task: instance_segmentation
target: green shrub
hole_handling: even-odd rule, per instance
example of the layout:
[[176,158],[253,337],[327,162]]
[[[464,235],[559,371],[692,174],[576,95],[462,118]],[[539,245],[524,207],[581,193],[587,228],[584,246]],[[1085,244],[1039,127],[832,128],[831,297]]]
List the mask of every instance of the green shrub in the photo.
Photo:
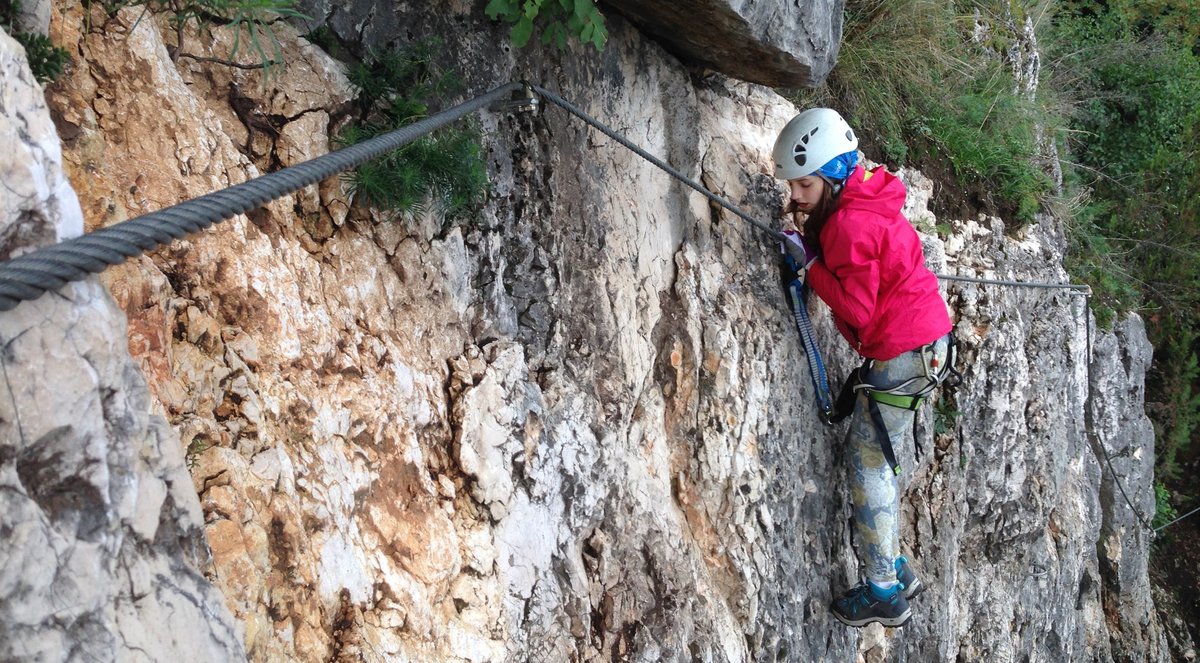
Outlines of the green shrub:
[[1087,192],[1090,202],[1081,209],[1072,234],[1071,269],[1085,278],[1114,312],[1140,309],[1146,318],[1148,335],[1155,346],[1155,359],[1147,380],[1147,409],[1152,415],[1157,433],[1156,459],[1159,476],[1176,481],[1180,457],[1194,455],[1200,424],[1200,370],[1196,369],[1200,339],[1200,169],[1196,139],[1200,138],[1200,60],[1194,50],[1200,17],[1181,12],[1177,2],[1137,3],[1121,2],[1105,5],[1088,2],[1064,2],[1056,19],[1051,57],[1074,100],[1072,123],[1076,130],[1063,150],[1075,165],[1069,185]]
[[294,8],[294,0],[190,0],[182,3],[171,2],[176,12],[172,20],[178,26],[193,20],[202,27],[210,21],[230,26],[234,31],[234,42],[230,54],[231,58],[237,53],[244,39],[251,53],[265,64],[282,64],[281,47],[269,23],[277,18],[310,19]]
[[59,77],[70,60],[69,54],[65,49],[55,46],[47,36],[39,34],[20,31],[16,29],[15,22],[21,10],[20,0],[0,0],[0,27],[24,47],[31,70],[39,82],[46,83],[51,82]]
[[1053,181],[1036,165],[1040,160],[1036,138],[1037,122],[1027,102],[1011,92],[1011,77],[997,71],[996,76],[1003,84],[983,86],[978,79],[971,81],[972,87],[961,94],[925,101],[921,125],[924,142],[931,143],[938,148],[929,155],[930,159],[943,158],[950,162],[957,177],[991,192],[1001,201],[1001,206],[1019,224],[1031,222],[1041,207],[1041,200],[1053,190]]
[[847,3],[844,35],[838,62],[824,87],[791,95],[800,106],[832,105],[844,111],[863,139],[862,149],[873,158],[894,165],[909,164],[932,171],[946,171],[963,186],[984,194],[995,202],[995,211],[1019,223],[1030,222],[1054,187],[1052,181],[1039,168],[1038,126],[1054,130],[1049,116],[1038,107],[1040,100],[1026,100],[1014,92],[1014,81],[994,52],[1005,48],[1004,27],[994,28],[988,41],[981,44],[973,37],[976,20],[960,13],[952,4],[921,0],[852,0]]
[[310,42],[317,46],[333,57],[340,60],[344,60],[348,59],[348,53],[341,41],[336,35],[331,28],[326,25],[321,25],[306,34],[302,36]]
[[509,36],[516,47],[523,48],[530,41],[536,25],[541,25],[541,44],[553,43],[561,49],[565,49],[570,35],[575,37],[585,44],[592,43],[597,50],[602,50],[607,38],[604,18],[597,8],[594,0],[490,0],[485,9],[487,16],[493,20],[501,19],[513,24]]
[[40,34],[17,32],[11,35],[24,47],[31,70],[39,82],[46,83],[53,82],[61,75],[70,59],[68,51],[53,44],[49,37]]
[[207,438],[202,435],[196,435],[188,444],[186,448],[185,455],[186,466],[190,470],[195,470],[198,464],[200,456],[207,450],[213,446]]
[[1179,514],[1171,502],[1171,493],[1162,482],[1156,481],[1154,485],[1156,500],[1156,509],[1154,517],[1152,521],[1152,527],[1158,528],[1163,526],[1177,518]]
[[949,433],[953,431],[959,418],[962,414],[944,394],[934,404],[934,431],[935,435],[941,435]]
[[[472,122],[444,128],[363,165],[346,176],[355,194],[365,203],[381,209],[405,212],[417,210],[431,199],[441,204],[449,215],[460,214],[478,202],[487,191],[488,181],[482,150],[479,129]],[[339,143],[350,145],[402,127],[430,115],[430,104],[457,90],[462,85],[456,76],[441,71],[433,64],[432,53],[441,43],[437,40],[428,40],[405,48],[368,53],[364,59],[350,68],[349,79],[358,91],[356,118],[336,137]]]

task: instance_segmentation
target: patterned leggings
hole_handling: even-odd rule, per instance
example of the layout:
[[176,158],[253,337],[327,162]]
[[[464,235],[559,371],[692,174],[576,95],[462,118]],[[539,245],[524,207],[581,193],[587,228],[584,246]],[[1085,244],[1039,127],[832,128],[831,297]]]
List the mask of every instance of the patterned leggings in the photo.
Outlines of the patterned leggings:
[[[855,402],[848,439],[851,489],[860,561],[868,579],[878,584],[896,581],[894,564],[899,552],[899,494],[897,478],[886,461],[881,446],[881,434],[870,413],[870,404],[866,391],[860,391]],[[903,354],[890,360],[873,362],[866,376],[866,382],[883,389],[897,386],[912,378],[925,375],[925,367],[936,357],[936,366],[945,366],[949,339],[947,335],[932,344]],[[879,403],[880,413],[895,448],[904,437],[911,438],[915,412]],[[914,383],[914,391],[924,386],[924,382],[919,380]]]

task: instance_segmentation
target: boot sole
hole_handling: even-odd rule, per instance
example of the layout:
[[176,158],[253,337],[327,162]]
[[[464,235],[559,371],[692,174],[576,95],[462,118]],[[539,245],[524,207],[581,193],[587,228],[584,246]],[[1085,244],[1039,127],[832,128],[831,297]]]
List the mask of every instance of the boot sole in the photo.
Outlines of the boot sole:
[[904,595],[907,600],[911,599],[923,592],[925,588],[919,579],[915,579],[910,585],[905,587],[904,591]]
[[846,618],[837,612],[833,611],[834,616],[845,625],[856,627],[863,627],[876,622],[881,624],[886,627],[903,627],[911,620],[912,614],[911,609],[907,609],[904,613],[895,617],[888,617],[874,616],[859,620],[854,620]]

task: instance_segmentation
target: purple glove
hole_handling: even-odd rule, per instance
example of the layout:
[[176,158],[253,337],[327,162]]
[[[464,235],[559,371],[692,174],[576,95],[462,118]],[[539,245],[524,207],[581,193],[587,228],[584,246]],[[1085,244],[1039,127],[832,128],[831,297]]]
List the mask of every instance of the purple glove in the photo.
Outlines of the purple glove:
[[801,235],[794,231],[787,230],[783,231],[786,241],[781,242],[781,247],[802,269],[807,270],[817,257],[816,253],[808,248],[805,244]]

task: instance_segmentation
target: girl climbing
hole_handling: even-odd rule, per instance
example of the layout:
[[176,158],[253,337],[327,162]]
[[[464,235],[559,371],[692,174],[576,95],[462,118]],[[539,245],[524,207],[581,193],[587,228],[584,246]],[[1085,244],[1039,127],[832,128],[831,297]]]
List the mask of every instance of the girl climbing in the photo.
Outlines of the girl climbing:
[[866,361],[851,377],[852,418],[848,438],[850,487],[864,581],[834,601],[830,609],[839,620],[854,627],[879,622],[886,626],[902,626],[912,617],[908,599],[921,590],[920,582],[899,551],[899,495],[892,441],[911,433],[916,407],[950,369],[949,353],[951,323],[934,274],[926,268],[920,239],[901,211],[907,191],[901,181],[881,166],[869,171],[858,165],[857,138],[845,120],[833,109],[815,108],[799,114],[782,129],[773,149],[776,177],[788,181],[790,208],[796,215],[798,233],[790,230],[785,246],[801,279],[831,308],[838,330]]

